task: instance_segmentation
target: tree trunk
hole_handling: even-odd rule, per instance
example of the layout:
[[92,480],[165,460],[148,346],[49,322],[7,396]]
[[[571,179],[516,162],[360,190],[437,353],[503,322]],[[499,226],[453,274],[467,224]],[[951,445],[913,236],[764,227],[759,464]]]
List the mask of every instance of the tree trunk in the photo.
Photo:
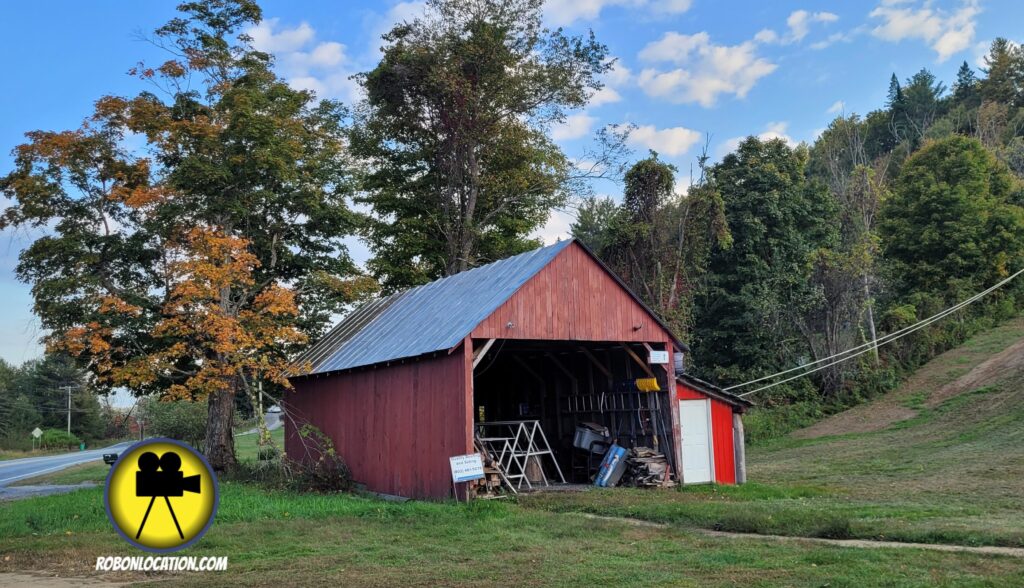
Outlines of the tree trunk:
[[208,419],[206,431],[206,440],[205,455],[214,471],[219,473],[232,469],[236,464],[236,460],[233,440],[232,425],[234,410],[234,385],[224,390],[215,391],[208,396]]
[[870,283],[868,275],[864,273],[863,280],[864,291],[867,314],[867,321],[872,344],[872,348],[875,365],[878,366],[880,362],[877,343],[877,337],[875,321],[873,310],[873,303],[870,290]]

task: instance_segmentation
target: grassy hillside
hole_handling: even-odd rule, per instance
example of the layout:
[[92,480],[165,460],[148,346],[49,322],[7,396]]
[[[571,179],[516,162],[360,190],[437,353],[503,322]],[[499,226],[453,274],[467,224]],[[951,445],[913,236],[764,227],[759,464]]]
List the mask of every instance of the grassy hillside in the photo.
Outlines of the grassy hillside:
[[576,497],[550,495],[531,498],[529,504],[550,510],[633,516],[650,520],[734,531],[824,537],[850,537],[950,544],[1024,546],[1024,513],[1019,502],[1024,494],[1024,318],[983,333],[926,365],[895,392],[787,437],[748,450],[749,485],[740,488],[692,487],[667,496],[640,492],[589,492]]

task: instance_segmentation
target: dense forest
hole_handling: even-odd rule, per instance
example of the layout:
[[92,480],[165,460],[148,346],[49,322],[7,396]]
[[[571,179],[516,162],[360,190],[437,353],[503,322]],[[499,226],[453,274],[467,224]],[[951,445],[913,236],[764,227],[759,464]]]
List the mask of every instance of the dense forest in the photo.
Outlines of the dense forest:
[[[1013,282],[949,317],[877,348],[871,343],[955,305],[1024,268],[1024,50],[1004,39],[995,39],[980,73],[964,62],[950,88],[924,68],[901,83],[895,73],[889,81],[888,102],[875,112],[838,116],[814,142],[791,148],[779,139],[763,141],[751,136],[718,163],[701,160],[701,177],[681,195],[673,182],[676,170],[653,153],[627,171],[621,205],[609,199],[586,199],[571,231],[596,251],[692,343],[694,369],[702,376],[750,397],[767,410],[755,415],[751,435],[771,436],[891,388],[904,374],[978,330],[1018,313],[1024,300],[1024,281]],[[813,374],[800,378],[800,371],[744,386],[748,382],[818,360]],[[829,361],[824,359],[863,346],[871,352]]]
[[[327,330],[333,318],[372,296],[414,286],[536,247],[535,234],[557,207],[578,207],[573,233],[602,257],[693,346],[692,370],[727,387],[874,340],[962,300],[1024,266],[1024,196],[1024,55],[1018,46],[997,39],[980,73],[965,65],[949,89],[924,69],[902,83],[893,75],[887,105],[866,115],[838,117],[811,146],[748,138],[718,163],[702,156],[699,179],[683,190],[675,185],[676,170],[653,153],[639,161],[626,147],[629,128],[613,127],[597,132],[583,170],[551,138],[551,128],[588,104],[615,63],[593,34],[573,35],[544,27],[542,0],[428,0],[425,14],[385,32],[379,64],[356,77],[363,99],[347,105],[292,87],[275,72],[273,55],[256,49],[248,32],[264,18],[253,0],[209,0],[181,4],[180,13],[148,38],[168,56],[162,63],[141,63],[130,71],[144,89],[134,96],[101,96],[79,129],[28,132],[0,189],[12,203],[0,216],[0,227],[49,227],[49,231],[21,253],[16,275],[30,287],[49,353],[71,356],[97,394],[117,390],[208,405],[204,453],[218,471],[235,465],[232,430],[235,408],[267,394],[269,405],[288,392],[289,359]],[[750,429],[760,437],[887,389],[912,367],[972,332],[1018,312],[1022,289],[1013,283],[945,321],[854,359],[754,394],[764,416]],[[594,178],[622,180],[622,201],[589,197]],[[352,261],[345,243],[354,236],[368,245],[371,255],[364,268]],[[0,416],[28,396],[17,385],[0,393]],[[40,402],[38,420],[52,418]]]

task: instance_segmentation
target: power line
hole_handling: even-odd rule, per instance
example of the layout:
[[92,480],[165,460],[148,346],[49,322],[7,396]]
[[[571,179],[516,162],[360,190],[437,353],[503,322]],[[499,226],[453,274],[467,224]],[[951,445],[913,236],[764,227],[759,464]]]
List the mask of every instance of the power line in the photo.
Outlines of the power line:
[[732,390],[807,368],[842,356],[846,356],[818,367],[739,395],[741,397],[747,396],[802,377],[856,357],[899,339],[938,321],[985,296],[1008,283],[1024,272],[1022,269],[987,289],[974,295],[955,305],[918,322],[877,339],[833,355],[786,370],[729,387],[724,390]]

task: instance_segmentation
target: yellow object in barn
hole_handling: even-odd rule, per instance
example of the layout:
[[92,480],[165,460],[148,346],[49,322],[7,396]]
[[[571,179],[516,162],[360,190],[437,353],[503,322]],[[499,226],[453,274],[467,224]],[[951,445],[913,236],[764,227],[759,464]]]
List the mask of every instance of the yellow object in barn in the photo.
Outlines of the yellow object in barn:
[[656,378],[640,378],[635,381],[637,389],[643,392],[655,392],[660,390],[658,382]]

